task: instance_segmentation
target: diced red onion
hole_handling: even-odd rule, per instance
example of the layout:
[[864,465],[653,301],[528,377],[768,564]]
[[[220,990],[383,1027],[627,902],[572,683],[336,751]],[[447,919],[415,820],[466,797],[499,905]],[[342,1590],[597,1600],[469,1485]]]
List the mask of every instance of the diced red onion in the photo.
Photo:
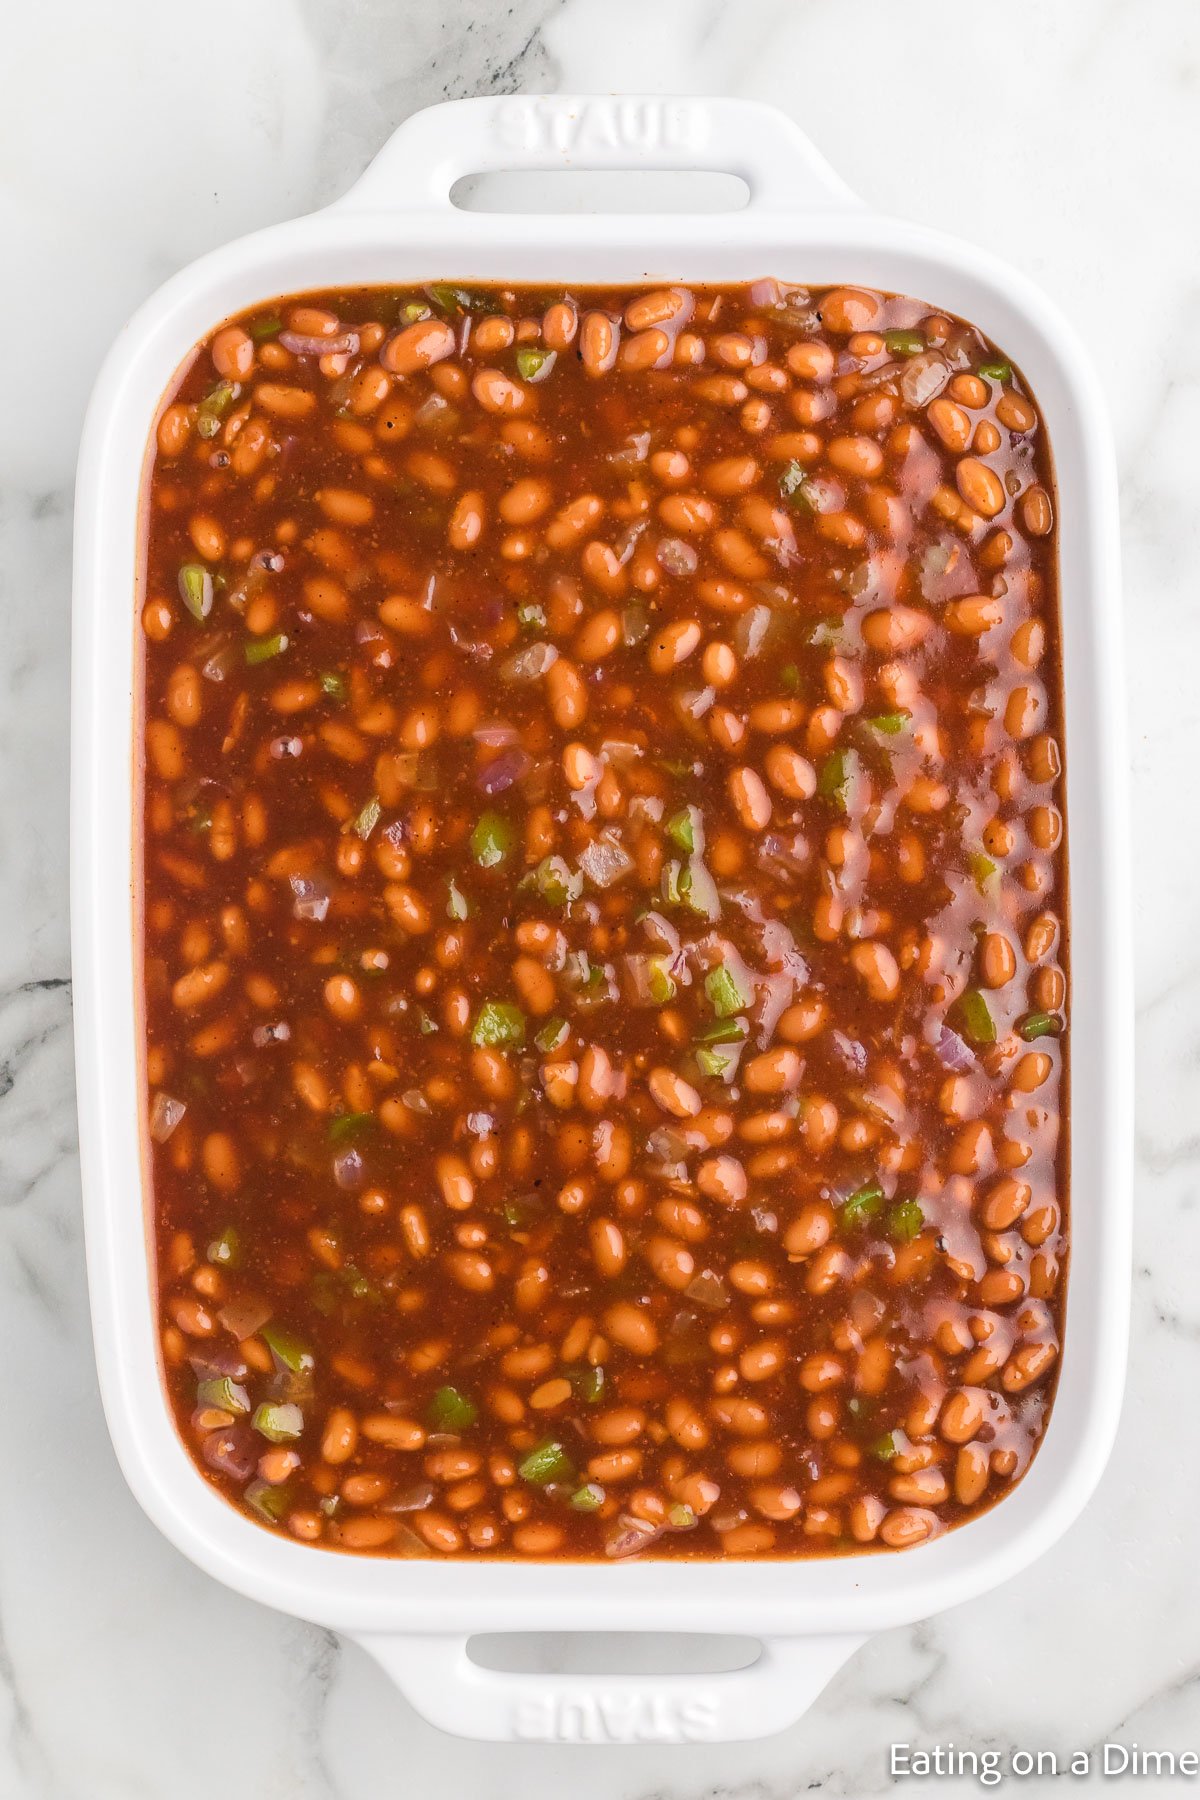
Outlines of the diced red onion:
[[285,1020],[259,1025],[252,1030],[252,1041],[255,1047],[260,1049],[276,1043],[283,1043],[290,1040],[290,1026]]
[[678,701],[681,710],[690,717],[697,720],[701,718],[708,712],[715,701],[716,691],[713,686],[706,686],[700,689],[692,689],[684,690],[679,694]]
[[970,1073],[977,1068],[977,1059],[964,1040],[943,1023],[939,1027],[939,1035],[934,1044],[935,1054],[942,1066],[955,1073]]
[[874,586],[876,578],[874,567],[871,558],[866,558],[855,566],[850,572],[845,582],[845,590],[853,599],[863,600]]
[[781,303],[781,293],[778,281],[773,278],[762,278],[752,283],[748,291],[749,304],[753,307],[766,306],[775,307]]
[[648,1548],[665,1530],[665,1525],[658,1525],[626,1515],[620,1515],[616,1532],[605,1541],[605,1555],[611,1558],[623,1558],[633,1556]]
[[788,837],[772,832],[764,835],[758,846],[757,859],[764,868],[789,877],[803,869],[809,858],[809,847],[806,839],[799,832]]
[[272,740],[269,747],[270,756],[277,760],[285,760],[298,758],[303,752],[303,740],[298,736],[281,736]]
[[845,501],[845,494],[840,484],[830,478],[817,475],[805,476],[803,484],[803,495],[816,513],[824,513],[841,510]]
[[329,890],[316,880],[294,874],[289,880],[294,894],[293,916],[300,920],[324,921],[330,904]]
[[251,599],[263,589],[267,570],[265,564],[259,562],[260,551],[247,565],[245,571],[225,589],[225,603],[235,611],[242,613]]
[[279,334],[277,342],[283,347],[296,356],[319,356],[327,354],[355,354],[359,347],[359,334],[352,330],[346,330],[336,335],[324,337],[284,331]]
[[645,914],[641,922],[651,940],[671,955],[671,972],[675,973],[682,959],[682,945],[679,933],[671,922],[660,912],[653,910]]
[[612,547],[619,564],[623,565],[629,561],[640,538],[646,529],[647,521],[643,518],[629,525],[621,533]]
[[506,723],[497,722],[478,727],[471,734],[474,741],[484,746],[497,747],[515,743],[519,737],[515,727]]
[[634,861],[621,843],[612,835],[605,833],[588,845],[578,858],[578,866],[596,887],[607,888],[634,869]]
[[692,856],[688,865],[690,883],[687,894],[688,905],[691,910],[704,916],[710,923],[719,918],[721,909],[720,895],[713,877],[699,856]]
[[628,763],[641,757],[644,752],[640,744],[626,740],[606,739],[600,744],[601,753],[608,761],[616,763]]
[[435,393],[429,395],[415,413],[413,422],[419,427],[431,425],[435,423],[442,424],[451,423],[446,415],[452,412],[449,401],[439,394]]
[[754,659],[763,648],[773,616],[768,606],[753,606],[739,616],[733,631],[734,645],[742,659]]
[[852,1074],[861,1075],[865,1073],[868,1065],[868,1054],[865,1046],[860,1042],[851,1038],[841,1030],[835,1030],[830,1034],[832,1044],[843,1063]]
[[857,1098],[865,1111],[882,1122],[893,1127],[898,1126],[904,1115],[904,1106],[894,1089],[882,1084],[862,1092]]
[[977,335],[969,326],[957,327],[942,343],[941,352],[954,370],[961,371],[970,370],[980,355],[981,344]]
[[609,455],[608,460],[613,463],[620,464],[639,463],[644,462],[648,454],[651,437],[649,430],[629,435],[623,446]]
[[766,918],[759,924],[758,933],[765,959],[770,969],[783,971],[799,982],[808,980],[808,963],[796,945],[794,935],[788,926],[780,919]]
[[248,1366],[236,1346],[231,1344],[214,1343],[188,1356],[188,1362],[200,1380],[227,1378],[240,1382],[248,1372]]
[[457,626],[449,625],[445,627],[450,633],[450,643],[466,657],[470,657],[471,662],[490,662],[494,652],[486,637],[468,637],[465,632],[459,632]]
[[236,1480],[246,1481],[254,1472],[262,1443],[247,1424],[235,1424],[220,1430],[208,1433],[202,1442],[201,1451],[204,1462],[211,1468]]
[[160,1090],[155,1096],[150,1112],[149,1125],[150,1134],[157,1143],[165,1143],[179,1124],[187,1110],[186,1104]]
[[647,1138],[645,1145],[645,1154],[653,1162],[662,1165],[660,1172],[666,1175],[685,1172],[687,1144],[681,1134],[672,1127],[665,1126],[652,1131]]
[[950,379],[951,371],[943,356],[936,351],[927,351],[907,360],[899,379],[899,387],[905,403],[912,408],[922,408],[940,394]]
[[365,1165],[361,1154],[357,1148],[352,1146],[344,1149],[333,1159],[333,1174],[337,1186],[344,1191],[351,1192],[361,1187],[366,1177]]
[[467,1129],[475,1135],[482,1138],[489,1137],[495,1130],[495,1120],[493,1115],[483,1112],[470,1112],[466,1118]]
[[782,312],[783,322],[794,326],[803,331],[816,331],[821,324],[819,311],[814,304],[810,293],[802,288],[784,291]]
[[928,600],[936,600],[943,597],[938,585],[949,571],[957,559],[956,546],[938,542],[927,546],[921,554],[919,580],[922,596]]
[[559,659],[556,647],[540,641],[525,647],[499,665],[499,673],[502,679],[510,681],[526,681],[540,678]]
[[503,749],[477,772],[476,785],[479,790],[489,796],[503,792],[509,788],[526,773],[531,766],[531,759],[520,745],[510,745]]
[[707,1268],[698,1272],[689,1282],[684,1291],[685,1297],[694,1303],[711,1310],[724,1309],[729,1303],[729,1296],[724,1279],[712,1269]]
[[380,1506],[381,1511],[390,1514],[400,1514],[423,1510],[432,1505],[436,1497],[436,1491],[431,1481],[416,1481],[392,1493]]
[[762,1044],[768,1043],[773,1036],[778,1020],[791,1004],[795,993],[795,985],[791,975],[783,972],[773,972],[756,978],[758,993],[758,1001],[753,1015]]
[[217,1316],[222,1327],[240,1341],[253,1337],[272,1316],[272,1306],[260,1296],[245,1294],[233,1298],[220,1309]]
[[218,647],[202,664],[201,673],[204,678],[214,682],[222,682],[241,660],[237,646],[231,643],[226,643]]
[[649,615],[644,605],[634,601],[623,609],[621,621],[622,640],[625,645],[631,647],[641,643],[649,633],[650,627]]
[[695,548],[680,538],[671,537],[660,540],[656,549],[656,557],[659,563],[668,573],[680,578],[686,578],[694,573],[698,565],[698,554]]

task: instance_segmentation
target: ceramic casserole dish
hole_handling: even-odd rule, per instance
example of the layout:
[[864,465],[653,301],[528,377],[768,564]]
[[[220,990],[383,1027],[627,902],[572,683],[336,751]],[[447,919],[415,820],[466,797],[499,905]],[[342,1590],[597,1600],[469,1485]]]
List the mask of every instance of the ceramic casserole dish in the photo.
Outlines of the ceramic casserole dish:
[[[84,1200],[96,1351],[108,1424],[128,1483],[152,1520],[190,1559],[243,1595],[353,1637],[377,1657],[420,1713],[446,1730],[478,1738],[604,1741],[752,1739],[792,1723],[867,1635],[976,1597],[1042,1555],[1074,1521],[1102,1472],[1120,1407],[1128,1308],[1131,1007],[1125,836],[1116,489],[1111,444],[1098,385],[1066,321],[1023,276],[970,245],[868,211],[785,115],[743,100],[554,97],[459,100],[406,120],[349,194],[324,211],[255,234],[208,255],[170,280],[125,327],[105,363],[88,413],[79,468],[75,554],[72,830],[75,1011]],[[324,1553],[256,1528],[201,1479],[177,1435],[161,1381],[140,1105],[136,779],[139,550],[148,437],[161,397],[190,348],[220,320],[274,296],[323,287],[456,280],[532,283],[740,282],[767,275],[809,284],[852,282],[919,297],[973,322],[1018,361],[1043,409],[1056,461],[1071,854],[1073,1011],[1069,1161],[1074,1203],[1069,1315],[1053,1420],[1029,1473],[999,1506],[912,1552],[778,1562],[652,1561],[612,1564],[365,1559]],[[464,212],[449,197],[455,180],[474,171],[513,169],[721,170],[744,178],[750,203],[729,214],[528,215]],[[751,1667],[716,1675],[539,1675],[488,1671],[466,1653],[471,1634],[514,1631],[722,1632],[759,1638],[763,1652]]]

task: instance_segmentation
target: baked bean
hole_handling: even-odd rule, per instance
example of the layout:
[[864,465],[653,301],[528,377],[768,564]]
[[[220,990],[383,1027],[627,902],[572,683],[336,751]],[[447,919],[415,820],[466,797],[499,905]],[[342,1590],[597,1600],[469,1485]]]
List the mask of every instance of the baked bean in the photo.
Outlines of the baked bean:
[[335,1528],[336,1540],[343,1548],[354,1550],[381,1550],[392,1542],[398,1529],[398,1521],[375,1516],[363,1516],[338,1522]]
[[667,625],[651,639],[648,650],[648,661],[653,672],[660,675],[669,673],[674,667],[688,658],[700,643],[702,633],[699,623],[694,620],[680,620]]
[[545,683],[550,707],[556,723],[563,730],[571,729],[582,723],[587,713],[587,694],[583,680],[575,666],[560,656],[547,672]]
[[590,311],[583,315],[579,337],[579,353],[583,366],[589,375],[595,376],[608,372],[614,365],[618,351],[618,333],[613,321],[601,311]]
[[793,1049],[780,1047],[753,1057],[744,1067],[744,1080],[748,1091],[756,1094],[785,1092],[795,1087],[799,1080],[802,1066],[799,1056]]
[[645,1426],[645,1414],[634,1406],[609,1409],[597,1415],[591,1422],[591,1435],[597,1443],[612,1446],[630,1444],[642,1434]]
[[473,548],[481,539],[484,529],[484,496],[477,490],[469,490],[459,497],[450,518],[447,529],[448,542],[452,548],[461,551]]
[[696,1177],[697,1188],[706,1196],[728,1206],[735,1206],[745,1199],[748,1189],[746,1174],[743,1165],[734,1156],[721,1155],[708,1158],[699,1165]]
[[485,368],[477,371],[471,382],[471,391],[477,401],[487,412],[509,415],[522,411],[528,403],[528,391],[519,383],[513,381],[499,370]]
[[696,1090],[674,1071],[659,1066],[651,1072],[648,1081],[649,1091],[656,1104],[664,1111],[680,1118],[693,1117],[701,1111],[701,1100]]
[[891,1548],[907,1548],[927,1540],[936,1531],[936,1522],[933,1514],[921,1508],[905,1506],[898,1508],[887,1515],[879,1531],[882,1541]]
[[869,613],[863,621],[862,630],[864,639],[873,650],[892,654],[909,650],[921,643],[928,634],[931,624],[930,617],[917,609],[897,605],[886,610]]
[[247,331],[238,326],[229,326],[217,332],[213,339],[211,352],[213,365],[218,375],[229,381],[244,382],[252,372],[255,358],[254,342]]
[[1049,533],[1053,524],[1053,511],[1049,496],[1045,488],[1035,485],[1026,492],[1021,501],[1021,517],[1026,530],[1036,537],[1043,537]]
[[753,769],[741,768],[733,772],[728,779],[730,798],[741,822],[747,830],[761,831],[770,823],[772,812],[771,800],[760,776]]
[[543,320],[543,338],[548,348],[557,352],[567,350],[573,342],[578,328],[578,316],[574,306],[566,302],[557,302],[548,307]]
[[610,1219],[595,1219],[589,1225],[589,1235],[593,1259],[602,1278],[611,1279],[620,1274],[627,1260],[627,1251],[624,1235],[618,1223]]
[[523,525],[531,523],[544,515],[552,503],[552,493],[549,483],[542,479],[534,477],[526,477],[517,481],[501,495],[497,508],[499,516],[507,523]]
[[899,991],[900,982],[898,965],[892,952],[879,941],[854,945],[850,953],[850,959],[872,1001],[886,1002],[893,1000]]
[[957,464],[956,479],[959,491],[967,504],[986,518],[992,518],[1003,509],[1005,502],[1004,490],[999,478],[990,467],[975,457],[965,457]]
[[620,1302],[608,1308],[604,1316],[605,1329],[612,1340],[623,1348],[638,1356],[650,1356],[658,1346],[659,1334],[652,1320],[644,1310],[629,1302]]
[[615,650],[621,638],[621,617],[614,609],[602,609],[592,615],[581,629],[575,640],[575,650],[583,662],[599,662]]
[[664,1416],[669,1435],[686,1451],[703,1450],[709,1442],[709,1428],[702,1416],[685,1397],[673,1397],[667,1404]]
[[881,472],[883,465],[883,452],[872,437],[847,435],[831,438],[826,450],[827,459],[834,468],[845,474],[871,480]]
[[879,316],[880,301],[878,296],[864,289],[847,287],[829,290],[821,299],[819,315],[822,326],[827,330],[840,336],[863,331]]
[[981,937],[979,953],[982,977],[985,985],[991,988],[999,988],[1011,981],[1016,973],[1016,955],[1010,942],[1003,933],[991,932]]
[[426,1434],[423,1427],[414,1421],[386,1413],[370,1413],[362,1419],[360,1427],[362,1436],[371,1442],[390,1449],[411,1451],[421,1448],[425,1441]]
[[1004,607],[1000,601],[982,595],[963,597],[947,605],[943,613],[943,621],[952,632],[967,636],[981,636],[1002,622],[1004,617]]
[[317,397],[311,390],[287,384],[271,382],[259,382],[255,389],[255,402],[265,411],[277,417],[295,422],[309,418],[317,408]]
[[380,351],[380,359],[385,369],[394,374],[408,376],[439,362],[453,354],[456,343],[455,335],[449,325],[439,320],[425,319],[408,326],[387,340]]
[[644,1253],[648,1264],[659,1281],[665,1286],[682,1290],[688,1286],[695,1271],[695,1261],[691,1253],[685,1246],[670,1238],[656,1236],[650,1238],[646,1244]]
[[671,494],[659,502],[658,513],[663,522],[670,530],[687,535],[702,535],[708,531],[714,522],[715,514],[711,503],[702,496],[695,494]]

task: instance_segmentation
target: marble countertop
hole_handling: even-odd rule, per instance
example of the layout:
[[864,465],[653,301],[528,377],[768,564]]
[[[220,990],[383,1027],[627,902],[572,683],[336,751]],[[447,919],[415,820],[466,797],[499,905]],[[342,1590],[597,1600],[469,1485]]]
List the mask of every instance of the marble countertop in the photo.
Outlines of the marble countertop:
[[[407,1794],[514,1800],[568,1791],[574,1800],[786,1800],[809,1792],[867,1797],[889,1791],[888,1744],[1070,1751],[1110,1740],[1200,1750],[1200,1577],[1193,1506],[1200,1481],[1200,930],[1200,836],[1185,798],[1200,756],[1200,519],[1196,422],[1200,405],[1200,13],[1190,0],[983,0],[971,8],[889,0],[470,0],[438,8],[403,0],[212,0],[203,8],[123,0],[113,9],[66,1],[9,12],[0,100],[6,146],[0,188],[8,277],[0,286],[0,344],[7,344],[0,413],[0,1365],[6,1369],[0,1436],[0,1800],[343,1800]],[[67,901],[68,613],[72,474],[82,410],[99,360],[121,321],[172,270],[237,233],[318,205],[344,188],[407,111],[448,96],[549,89],[721,91],[772,100],[794,114],[850,182],[880,208],[943,223],[1018,262],[1075,317],[1107,384],[1120,456],[1135,812],[1131,850],[1137,899],[1137,1216],[1131,1373],[1119,1445],[1094,1501],[1055,1554],[987,1598],[867,1643],[794,1730],[757,1745],[610,1749],[493,1748],[446,1739],[416,1717],[365,1653],[227,1593],[172,1550],[140,1513],[117,1470],[99,1407],[88,1327],[73,1105]],[[908,1786],[951,1796],[978,1791],[964,1776]],[[1062,1787],[1037,1777],[1008,1784],[1040,1795]],[[1177,1785],[1126,1776],[1130,1794]]]

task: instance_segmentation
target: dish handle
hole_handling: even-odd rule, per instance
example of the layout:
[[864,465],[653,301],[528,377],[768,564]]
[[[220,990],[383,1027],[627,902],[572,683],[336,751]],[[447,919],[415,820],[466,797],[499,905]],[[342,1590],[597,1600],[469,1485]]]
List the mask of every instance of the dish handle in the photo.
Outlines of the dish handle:
[[796,1722],[840,1667],[865,1640],[858,1634],[763,1639],[760,1657],[747,1668],[713,1674],[614,1675],[519,1673],[484,1668],[470,1658],[466,1636],[431,1634],[398,1635],[356,1634],[356,1640],[381,1663],[419,1715],[450,1735],[482,1740],[601,1744],[719,1742],[755,1739],[775,1733]]
[[402,123],[336,207],[370,211],[443,211],[452,209],[451,188],[466,175],[503,170],[653,170],[732,173],[747,182],[750,210],[844,211],[862,204],[788,115],[766,103],[731,97],[615,96],[552,96],[468,97],[419,110]]

